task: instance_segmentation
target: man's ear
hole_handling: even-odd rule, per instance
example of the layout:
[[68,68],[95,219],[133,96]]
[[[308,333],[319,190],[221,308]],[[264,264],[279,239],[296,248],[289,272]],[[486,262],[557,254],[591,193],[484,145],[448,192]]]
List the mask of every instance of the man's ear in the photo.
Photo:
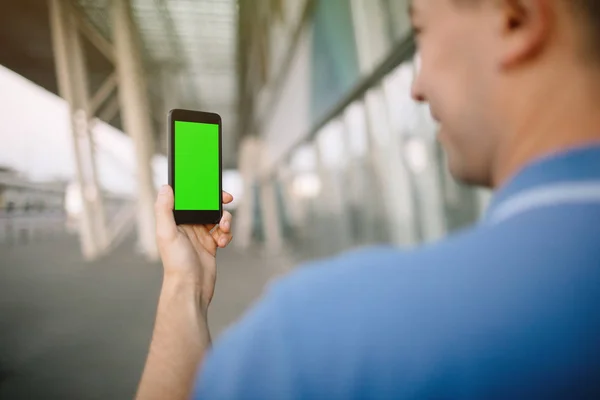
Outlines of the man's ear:
[[499,0],[502,35],[501,46],[501,63],[503,67],[510,67],[530,59],[538,54],[544,47],[547,43],[551,32],[551,27],[554,22],[550,2],[553,0]]

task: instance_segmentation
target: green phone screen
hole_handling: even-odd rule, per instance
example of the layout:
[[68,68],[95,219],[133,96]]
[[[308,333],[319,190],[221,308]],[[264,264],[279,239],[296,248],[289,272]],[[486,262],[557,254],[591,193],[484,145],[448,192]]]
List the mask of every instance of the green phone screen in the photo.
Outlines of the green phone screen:
[[219,126],[215,124],[181,121],[174,121],[174,176],[175,198],[175,210],[219,210],[221,200],[219,190]]

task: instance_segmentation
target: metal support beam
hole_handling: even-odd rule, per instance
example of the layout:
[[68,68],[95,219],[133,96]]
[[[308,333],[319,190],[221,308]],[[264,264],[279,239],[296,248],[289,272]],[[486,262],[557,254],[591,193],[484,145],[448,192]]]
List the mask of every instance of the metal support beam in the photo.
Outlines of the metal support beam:
[[75,19],[77,28],[106,58],[114,64],[115,62],[115,52],[113,44],[102,35],[98,31],[84,14],[82,10],[74,3],[69,3],[69,10]]
[[[255,131],[261,131],[265,116],[269,112],[274,109],[280,100],[284,85],[284,81],[288,76],[292,63],[300,45],[303,34],[306,30],[306,26],[310,23],[316,6],[317,0],[305,0],[305,3],[302,15],[293,33],[286,53],[272,80],[269,84],[267,98],[263,109],[257,110],[257,114],[253,117],[252,124],[255,125],[252,129]],[[250,79],[254,79],[251,75]],[[252,68],[252,63],[249,67]]]
[[110,100],[108,104],[97,114],[98,119],[103,121],[108,122],[112,121],[118,114],[120,110],[120,103],[118,97],[114,97],[114,98]]
[[275,174],[275,172],[281,163],[289,159],[295,150],[302,145],[313,140],[317,133],[328,123],[342,114],[347,107],[355,101],[362,99],[369,90],[381,82],[382,78],[402,63],[410,59],[415,51],[415,44],[413,36],[409,35],[396,43],[392,48],[388,57],[374,70],[363,78],[350,90],[348,94],[335,105],[331,110],[315,123],[307,133],[298,138],[292,146],[272,163],[272,169],[271,174]]
[[88,85],[88,78],[84,51],[80,37],[75,28],[75,17],[71,11],[69,24],[71,28],[70,34],[73,69],[71,79],[73,79],[76,99],[75,112],[78,146],[80,152],[85,181],[84,194],[91,207],[94,230],[99,248],[99,252],[104,252],[108,246],[105,215],[101,189],[99,184],[93,140],[90,122],[92,116],[89,112],[90,105]]
[[93,158],[90,152],[90,136],[85,111],[85,90],[83,57],[76,32],[66,2],[59,0],[49,0],[50,19],[58,82],[60,94],[69,103],[71,114],[71,121],[77,181],[82,204],[82,211],[79,230],[82,251],[84,258],[90,260],[99,256],[103,250],[104,240],[99,220],[103,214],[96,218],[95,213],[102,212],[98,205],[102,203],[95,176]]
[[160,120],[158,125],[162,128],[159,134],[159,141],[158,151],[166,153],[168,149],[167,142],[168,144],[167,136],[168,132],[167,125],[167,117],[169,109],[179,108],[177,85],[173,75],[174,71],[170,69],[164,69],[159,72],[155,72],[159,86],[160,92],[161,110],[160,114],[155,116]]
[[142,61],[142,54],[136,28],[132,18],[132,13],[129,1],[125,0],[111,0],[111,11],[116,60],[116,66],[119,82],[119,95],[122,117],[126,133],[130,135],[135,145],[138,199],[137,217],[138,246],[148,258],[154,260],[158,259],[158,252],[155,239],[155,222],[153,208],[155,193],[151,160],[154,149],[152,121],[150,117],[151,113]]
[[121,207],[108,227],[110,248],[111,250],[117,247],[132,231],[135,224],[136,213],[135,206],[135,202],[128,202]]
[[92,98],[89,105],[89,114],[95,116],[99,109],[102,105],[116,89],[118,84],[118,79],[116,73],[112,73],[102,84]]

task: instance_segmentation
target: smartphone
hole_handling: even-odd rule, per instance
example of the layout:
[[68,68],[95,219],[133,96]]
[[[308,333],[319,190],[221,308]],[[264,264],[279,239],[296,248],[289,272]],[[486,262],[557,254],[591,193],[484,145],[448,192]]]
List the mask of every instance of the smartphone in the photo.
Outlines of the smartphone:
[[222,216],[222,120],[218,114],[206,112],[177,109],[172,109],[168,115],[168,152],[169,184],[174,190],[174,216],[177,224],[217,224]]

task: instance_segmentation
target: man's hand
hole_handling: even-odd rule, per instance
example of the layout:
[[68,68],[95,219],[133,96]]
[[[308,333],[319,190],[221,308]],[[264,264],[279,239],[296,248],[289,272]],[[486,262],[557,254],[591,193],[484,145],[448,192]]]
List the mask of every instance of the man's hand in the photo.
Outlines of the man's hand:
[[[155,205],[156,219],[157,239],[166,279],[173,277],[177,279],[182,278],[194,284],[200,291],[201,307],[205,313],[213,295],[216,278],[216,262],[215,258],[217,249],[226,247],[232,239],[231,230],[231,214],[227,211],[223,211],[223,216],[218,226],[212,225],[176,225],[173,214],[174,198],[172,189],[168,184],[161,188]],[[233,196],[223,191],[223,203],[227,204],[233,201]]]
[[[176,225],[173,213],[174,198],[171,186],[162,186],[155,205],[156,218],[157,240],[164,268],[164,276],[152,341],[148,357],[137,395],[140,400],[166,399],[181,400],[189,398],[193,387],[195,374],[210,343],[207,319],[207,309],[213,295],[216,276],[216,252],[218,247],[225,247],[231,240],[231,214],[225,211],[219,225]],[[223,192],[223,203],[228,204],[234,199],[230,194]]]

